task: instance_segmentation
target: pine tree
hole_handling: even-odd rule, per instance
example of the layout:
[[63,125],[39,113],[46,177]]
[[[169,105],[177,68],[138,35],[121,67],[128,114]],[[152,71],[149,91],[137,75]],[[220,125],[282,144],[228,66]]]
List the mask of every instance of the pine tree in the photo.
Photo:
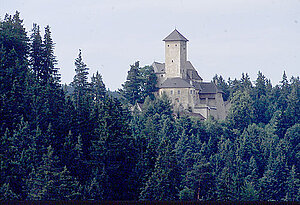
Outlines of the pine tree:
[[155,167],[153,172],[142,191],[140,197],[141,200],[169,200],[167,201],[176,200],[179,198],[179,192],[178,188],[179,184],[178,173],[179,175],[179,170],[174,151],[172,151],[172,146],[170,140],[166,138],[163,138],[161,143],[159,147],[159,152],[160,152],[156,161]]
[[79,53],[78,58],[75,59],[75,69],[76,75],[75,75],[72,83],[71,84],[74,88],[74,93],[73,95],[75,103],[75,106],[77,109],[80,108],[80,107],[84,100],[84,96],[86,96],[86,93],[84,92],[88,91],[89,87],[89,84],[87,80],[88,78],[88,72],[89,68],[87,68],[87,65],[83,62],[81,50],[79,50]]
[[142,102],[141,95],[140,97],[141,91],[141,78],[140,73],[139,62],[138,61],[134,63],[136,64],[129,66],[131,67],[128,73],[126,82],[122,85],[123,89],[120,92],[124,99],[126,99],[126,101],[133,105],[137,102]]
[[246,181],[244,186],[242,190],[241,196],[241,200],[244,201],[259,201],[259,193],[255,188],[255,187],[254,183],[250,182],[248,182]]
[[4,183],[4,185],[3,183],[1,187],[0,185],[0,201],[4,201],[19,200],[20,198],[17,194],[13,192],[11,188],[9,183]]
[[111,190],[103,190],[104,193],[103,198],[107,200],[125,200],[131,199],[132,195],[131,191],[129,188],[131,182],[129,177],[133,169],[135,162],[133,143],[133,141],[129,127],[129,113],[124,109],[119,101],[110,97],[107,97],[99,109],[99,115],[96,129],[94,135],[94,139],[90,148],[91,158],[91,165],[93,170],[103,170],[103,173],[107,174],[109,184],[106,184],[106,187]]
[[6,14],[3,21],[0,20],[0,88],[1,92],[0,97],[0,133],[3,135],[7,127],[11,130],[17,126],[22,116],[26,117],[29,106],[26,102],[24,89],[26,88],[27,79],[29,74],[28,63],[27,56],[28,58],[29,48],[27,35],[23,24],[23,20],[20,19],[19,12],[16,12],[14,16]]
[[248,93],[244,91],[244,92],[239,91],[234,94],[234,95],[232,99],[232,105],[230,109],[230,111],[227,117],[227,118],[234,128],[236,128],[242,131],[245,128],[251,123],[253,118],[253,114],[252,101],[249,94]]
[[145,66],[142,68],[140,68],[141,82],[141,97],[143,102],[148,95],[153,101],[154,97],[154,92],[158,91],[157,90],[156,86],[157,82],[157,77],[152,66]]
[[290,144],[291,148],[288,153],[290,157],[289,158],[289,164],[291,165],[295,164],[296,165],[300,163],[300,124],[295,124],[294,126],[290,127],[287,131],[285,135],[285,140]]
[[54,151],[50,145],[47,149],[47,153],[45,153],[39,166],[33,168],[27,180],[27,187],[28,195],[27,199],[32,200],[65,200],[77,199],[81,196],[78,192],[79,188],[79,183],[74,178],[70,176],[69,172],[66,167],[60,167],[58,161],[57,157],[54,155]]
[[103,83],[101,74],[97,71],[95,75],[94,73],[91,79],[91,85],[93,97],[94,101],[98,103],[104,99],[106,95],[106,88],[104,83]]
[[251,84],[250,78],[247,72],[246,74],[242,73],[242,77],[240,81],[241,83],[241,88],[244,92],[245,90],[248,91],[246,90],[250,91],[252,87],[252,82]]
[[43,68],[41,71],[41,79],[43,84],[49,83],[57,86],[60,81],[60,74],[58,73],[59,69],[56,67],[55,66],[57,63],[56,57],[54,55],[54,44],[51,35],[50,27],[48,24],[45,29],[45,33],[43,43],[43,53],[42,51],[43,59]]
[[33,27],[31,36],[30,59],[30,64],[35,74],[35,76],[39,81],[41,76],[41,72],[43,68],[43,44],[42,39],[40,33],[40,29],[38,25],[37,24],[33,24]]
[[191,170],[187,172],[184,176],[185,177],[184,181],[186,181],[186,185],[192,189],[194,194],[192,199],[191,197],[190,200],[196,200],[207,201],[216,199],[215,191],[216,193],[215,187],[216,183],[214,174],[213,172],[211,163],[207,161],[207,160],[203,155],[203,154],[198,153],[198,158],[197,162],[195,162]]
[[286,117],[288,122],[287,123],[287,128],[291,127],[292,126],[297,123],[300,123],[300,82],[299,77],[297,78],[291,78],[293,79],[293,83],[291,85],[291,92],[288,94],[287,99],[287,106],[285,112],[284,110],[284,114]]
[[253,95],[254,102],[253,100],[254,116],[254,121],[257,123],[263,123],[267,124],[269,121],[271,117],[270,108],[270,98],[268,94],[268,89],[267,84],[268,84],[267,80],[263,74],[259,71],[258,74],[258,76],[255,82],[255,86],[253,89]]
[[298,174],[296,171],[296,169],[295,165],[293,165],[290,170],[289,173],[287,180],[287,187],[285,199],[287,201],[299,201],[300,197],[300,182]]

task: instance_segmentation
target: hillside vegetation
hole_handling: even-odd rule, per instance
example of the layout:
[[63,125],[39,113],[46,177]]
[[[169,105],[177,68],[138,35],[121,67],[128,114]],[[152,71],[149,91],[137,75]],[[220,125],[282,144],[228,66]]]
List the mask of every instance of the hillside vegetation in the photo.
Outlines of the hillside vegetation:
[[[218,121],[211,119],[204,121],[194,118],[179,116],[174,117],[171,105],[166,95],[159,98],[154,97],[156,79],[150,66],[141,67],[137,61],[130,68],[126,81],[118,93],[108,92],[98,71],[88,80],[89,70],[83,59],[80,50],[74,66],[76,73],[70,87],[61,85],[50,27],[46,27],[42,33],[39,26],[34,24],[32,31],[27,33],[18,12],[12,16],[7,14],[0,24],[0,200],[182,200],[225,201],[300,201],[300,191],[299,177],[300,153],[300,83],[299,76],[288,79],[285,72],[279,85],[272,86],[269,80],[259,71],[256,81],[251,81],[247,74],[243,74],[241,78],[226,81],[220,76],[215,76],[218,85],[224,92],[224,100],[230,99],[232,107],[225,121]],[[130,111],[131,106],[143,102],[143,111]]]

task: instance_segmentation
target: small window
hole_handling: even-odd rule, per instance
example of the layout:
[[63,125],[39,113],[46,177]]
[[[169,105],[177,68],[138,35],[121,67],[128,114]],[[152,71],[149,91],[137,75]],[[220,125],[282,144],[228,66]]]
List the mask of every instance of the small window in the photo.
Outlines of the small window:
[[163,77],[163,74],[160,76]]
[[180,90],[178,90],[178,94],[180,94]]
[[172,62],[174,62],[173,59]]
[[190,94],[193,94],[193,90],[190,90]]
[[171,95],[173,95],[173,90],[170,91]]

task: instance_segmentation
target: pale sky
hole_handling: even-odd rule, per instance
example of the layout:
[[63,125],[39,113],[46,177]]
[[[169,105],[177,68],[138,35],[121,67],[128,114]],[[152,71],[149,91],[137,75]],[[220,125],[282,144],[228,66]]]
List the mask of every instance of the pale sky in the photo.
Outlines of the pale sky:
[[176,28],[182,34],[189,40],[188,47],[188,57],[204,81],[210,81],[215,74],[221,75],[226,79],[240,78],[243,72],[249,74],[253,82],[256,78],[259,70],[276,85],[281,80],[284,69],[289,77],[294,76],[299,76],[300,70],[300,0],[0,0],[0,19],[4,18],[5,13],[14,14],[16,10],[20,11],[25,26],[29,32],[33,23],[37,23],[43,28],[50,24],[53,39],[56,44],[55,51],[62,76],[62,83],[70,83],[75,73],[74,59],[78,56],[78,50],[82,49],[83,59],[90,69],[90,74],[100,71],[107,88],[113,90],[121,88],[121,84],[125,81],[130,65],[139,60],[141,66],[150,65],[155,61],[164,63],[164,44],[163,39]]

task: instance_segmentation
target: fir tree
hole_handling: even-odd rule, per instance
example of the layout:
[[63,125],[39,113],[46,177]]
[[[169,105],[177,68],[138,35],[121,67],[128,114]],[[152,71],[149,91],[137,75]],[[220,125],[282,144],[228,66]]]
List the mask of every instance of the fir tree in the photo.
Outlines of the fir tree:
[[153,172],[142,191],[140,197],[141,200],[166,200],[170,201],[173,200],[177,200],[179,196],[179,192],[178,188],[179,184],[178,176],[179,172],[178,165],[176,160],[174,151],[172,151],[170,139],[164,138],[161,143],[159,148],[160,152],[156,161],[155,167]]
[[122,85],[123,89],[121,90],[121,94],[129,103],[133,105],[137,102],[141,102],[142,100],[140,95],[141,91],[141,78],[140,73],[139,62],[138,61],[134,63],[136,64],[129,66],[131,67],[128,73],[126,82]]
[[47,153],[45,153],[43,157],[40,165],[35,168],[33,168],[27,180],[27,184],[28,198],[26,199],[33,200],[65,200],[78,199],[80,195],[78,192],[79,188],[79,184],[74,178],[70,176],[69,172],[66,167],[59,167],[58,158],[54,155],[54,151],[50,145],[47,149]]
[[98,103],[104,99],[106,95],[106,88],[104,83],[103,82],[101,74],[97,71],[95,75],[94,73],[91,79],[91,85],[93,96],[94,101]]

